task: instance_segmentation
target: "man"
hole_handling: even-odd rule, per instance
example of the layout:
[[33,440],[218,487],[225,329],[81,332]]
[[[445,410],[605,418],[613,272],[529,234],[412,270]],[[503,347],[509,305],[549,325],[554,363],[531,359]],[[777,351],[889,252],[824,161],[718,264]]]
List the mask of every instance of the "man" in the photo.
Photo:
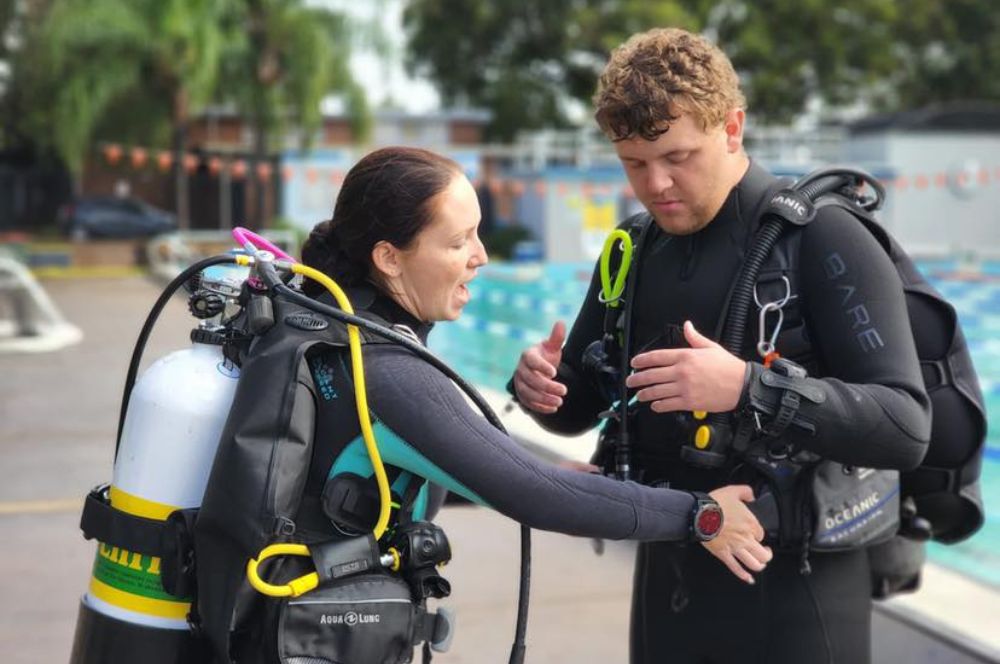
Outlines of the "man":
[[[809,377],[785,377],[784,388],[773,387],[775,372],[764,367],[760,357],[737,357],[713,341],[732,286],[758,226],[761,208],[778,188],[775,179],[747,156],[742,146],[746,104],[729,58],[704,38],[678,29],[657,29],[634,36],[612,54],[595,95],[596,120],[615,148],[632,188],[655,222],[644,239],[631,278],[638,279],[631,307],[630,375],[626,384],[639,403],[629,423],[635,473],[643,482],[702,492],[736,480],[766,490],[769,485],[759,471],[732,458],[716,469],[691,464],[680,450],[691,445],[692,412],[739,413],[761,431],[780,431],[775,421],[784,394],[795,392],[800,403],[776,441],[787,448],[855,466],[907,469],[920,463],[930,434],[930,413],[898,276],[881,247],[847,210],[825,207],[798,234],[799,270],[791,276],[794,302],[804,321]],[[641,545],[636,564],[631,633],[631,662],[839,662],[855,664],[869,662],[871,590],[867,558],[863,549],[821,554],[808,552],[809,479],[796,484],[801,523],[782,522],[782,532],[792,531],[800,545],[771,540],[776,556],[765,570],[752,576],[753,561],[740,560],[747,583],[741,583],[695,547],[654,543]],[[560,321],[547,340],[523,352],[511,384],[518,401],[545,429],[570,434],[592,428],[610,401],[581,359],[586,348],[604,335],[606,307],[600,302],[598,271],[568,338]],[[750,315],[755,342],[758,317]]]

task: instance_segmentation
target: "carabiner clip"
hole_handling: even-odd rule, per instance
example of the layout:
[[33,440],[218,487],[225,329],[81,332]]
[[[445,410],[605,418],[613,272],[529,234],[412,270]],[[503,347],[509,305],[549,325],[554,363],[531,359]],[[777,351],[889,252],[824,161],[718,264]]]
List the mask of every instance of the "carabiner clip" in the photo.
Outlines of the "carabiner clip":
[[[611,307],[617,307],[620,302],[625,286],[625,281],[631,264],[633,249],[632,237],[625,230],[618,229],[609,234],[605,241],[600,258],[599,266],[602,289],[598,296],[600,302]],[[613,285],[610,273],[610,257],[614,250],[616,240],[620,241],[618,246],[622,253],[621,261]]]
[[[758,336],[757,351],[761,358],[767,360],[768,356],[775,352],[775,345],[783,323],[783,315],[782,305],[777,302],[770,302],[762,305],[759,316],[759,328]],[[767,317],[769,313],[777,310],[778,316],[777,322],[769,338],[767,336]],[[787,296],[782,302],[787,302]]]
[[257,558],[251,558],[247,564],[247,578],[251,586],[260,593],[272,597],[297,597],[319,586],[319,575],[315,572],[308,573],[281,585],[270,584],[261,579],[258,573],[258,565],[266,559],[275,556],[289,555],[310,557],[311,553],[306,545],[300,544],[280,543],[267,546],[260,552]]
[[[793,297],[791,294],[790,282],[787,276],[783,275],[780,277],[785,286],[785,293],[784,297],[777,301],[769,304],[775,304],[780,309],[784,307]],[[753,294],[755,303],[758,308],[763,308],[765,305],[760,302],[758,291],[759,282],[754,284],[754,289]]]

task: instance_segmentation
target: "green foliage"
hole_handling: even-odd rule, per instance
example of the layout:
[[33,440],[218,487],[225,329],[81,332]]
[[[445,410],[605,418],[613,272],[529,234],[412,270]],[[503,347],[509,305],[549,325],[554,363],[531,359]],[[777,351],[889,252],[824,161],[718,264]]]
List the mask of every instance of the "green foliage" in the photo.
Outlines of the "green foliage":
[[884,107],[919,106],[949,101],[974,99],[1000,101],[1000,8],[994,0],[923,0],[908,7],[901,15],[897,29],[898,68],[891,78],[881,102]]
[[15,62],[14,73],[25,117],[21,127],[41,145],[53,148],[74,171],[79,170],[91,142],[104,126],[162,139],[164,121],[174,125],[185,122],[190,110],[207,102],[215,85],[222,42],[216,23],[224,3],[209,0],[136,0],[126,3],[114,0],[55,0],[24,29],[26,45]]
[[16,28],[23,46],[16,54],[0,49],[0,59],[10,62],[10,81],[0,81],[4,132],[0,137],[23,133],[43,148],[51,148],[77,173],[94,140],[101,139],[162,146],[181,139],[188,119],[212,102],[231,101],[266,134],[292,123],[300,127],[307,144],[321,123],[320,99],[332,91],[342,91],[360,136],[369,130],[370,120],[363,89],[351,78],[348,66],[352,29],[342,16],[320,8],[307,7],[301,0],[35,0],[30,13],[18,18],[11,3],[0,3],[0,31],[20,20]]
[[340,92],[357,130],[363,138],[370,129],[370,115],[362,88],[353,80],[348,65],[352,40],[352,27],[344,16],[320,8],[304,6],[301,0],[236,0],[226,20],[231,27],[223,62],[224,76],[217,95],[220,100],[232,102],[253,123],[258,134],[271,135],[284,129],[291,123],[300,129],[304,147],[308,146],[322,121],[320,103],[327,94]]
[[534,239],[532,233],[526,228],[515,223],[510,225],[499,226],[490,233],[481,238],[489,256],[494,259],[503,260],[510,260],[516,245],[520,242]]
[[504,2],[469,2],[465,0],[408,0],[404,20],[411,52],[410,69],[435,81],[446,103],[465,103],[489,108],[494,114],[489,136],[509,139],[520,129],[565,124],[568,99],[588,105],[610,50],[634,33],[661,26],[676,26],[702,32],[721,45],[739,71],[755,122],[781,125],[801,113],[812,100],[821,100],[828,109],[863,103],[895,109],[958,98],[1000,99],[1000,15],[995,0],[759,0],[508,0]]

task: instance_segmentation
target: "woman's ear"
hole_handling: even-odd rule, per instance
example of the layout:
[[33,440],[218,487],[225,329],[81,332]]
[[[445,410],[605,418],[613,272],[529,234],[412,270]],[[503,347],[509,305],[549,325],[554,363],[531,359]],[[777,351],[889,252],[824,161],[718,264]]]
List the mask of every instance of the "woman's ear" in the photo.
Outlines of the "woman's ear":
[[373,247],[371,256],[373,265],[377,271],[387,278],[394,278],[400,276],[402,269],[399,258],[400,251],[389,242],[385,240],[381,240]]

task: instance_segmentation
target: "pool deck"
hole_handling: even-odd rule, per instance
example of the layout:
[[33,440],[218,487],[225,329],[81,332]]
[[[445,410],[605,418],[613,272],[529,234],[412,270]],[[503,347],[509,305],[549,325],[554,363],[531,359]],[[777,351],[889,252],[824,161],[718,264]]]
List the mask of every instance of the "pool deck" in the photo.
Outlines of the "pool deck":
[[[0,651],[6,664],[67,661],[80,597],[87,585],[95,544],[83,540],[77,527],[82,498],[91,487],[110,478],[118,406],[132,343],[161,286],[138,276],[78,279],[44,280],[43,285],[67,319],[84,331],[84,340],[76,346],[45,354],[0,355],[0,535],[0,558],[4,563],[0,586]],[[536,531],[533,552],[533,589],[528,634],[528,662],[614,663],[627,661],[627,634],[633,546],[627,543],[609,543],[602,558],[593,553],[591,541]],[[456,558],[444,569],[456,592],[444,603],[457,609],[458,625],[452,651],[434,658],[443,664],[505,662],[513,630],[518,572],[518,528],[513,522],[480,507],[446,507],[439,520],[449,534]],[[928,566],[924,587],[919,593],[889,602],[895,608],[941,625],[961,640],[975,640],[991,653],[1000,653],[1000,594],[941,568]],[[545,456],[584,459],[590,443],[545,435],[522,413],[515,410],[504,416],[509,429]],[[192,322],[181,301],[170,303],[146,351],[153,359],[184,345]],[[488,397],[501,409],[506,399],[493,393]]]

